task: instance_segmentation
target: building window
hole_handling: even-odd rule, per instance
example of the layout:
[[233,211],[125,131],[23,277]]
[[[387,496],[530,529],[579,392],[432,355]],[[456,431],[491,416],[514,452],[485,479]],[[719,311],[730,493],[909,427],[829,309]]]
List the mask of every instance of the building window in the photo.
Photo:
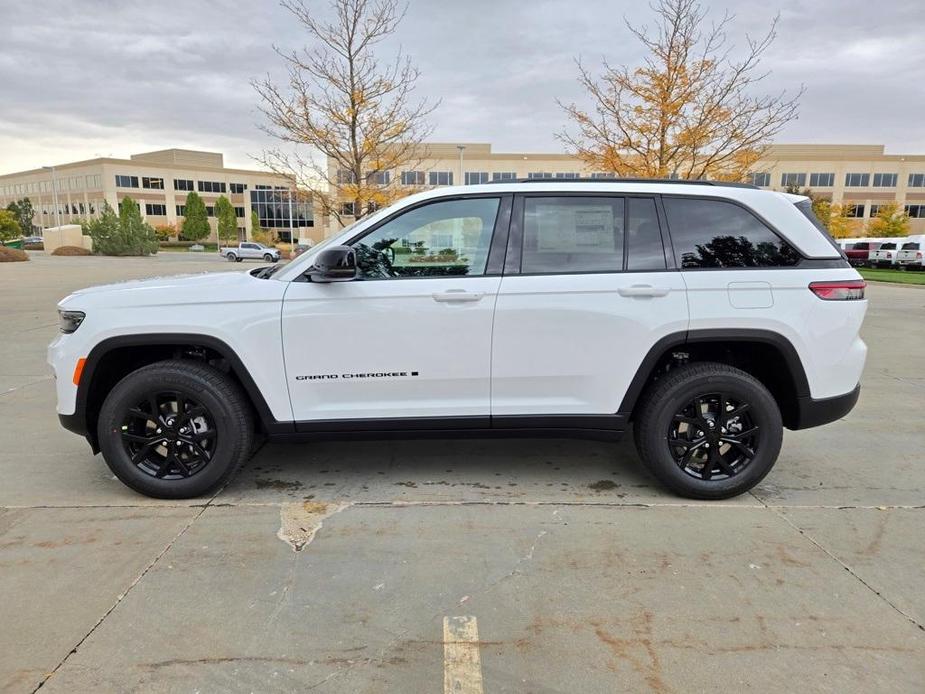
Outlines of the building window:
[[873,187],[896,187],[898,175],[894,173],[875,173],[873,177]]
[[340,209],[340,214],[344,216],[355,216],[355,202],[346,202],[341,204]]
[[176,215],[179,217],[185,217],[185,205],[176,205]]
[[905,205],[905,211],[907,215],[911,218],[925,218],[925,204],[912,204],[910,205]]
[[130,188],[138,188],[138,176],[115,175],[115,182],[117,187]]
[[486,183],[489,181],[489,172],[465,172],[464,177],[464,181],[465,185],[474,185]]
[[290,192],[286,188],[272,189],[267,187],[250,191],[251,210],[256,212],[261,227],[280,230],[301,227],[310,227],[314,226],[312,205],[310,201],[304,203],[297,194],[290,199]]
[[783,173],[781,176],[781,186],[786,187],[804,187],[806,183],[806,173]]
[[847,173],[845,179],[845,187],[868,187],[870,182],[870,175],[866,173]]
[[558,172],[553,176],[557,179],[561,179],[572,180],[580,178],[580,173],[572,172]]
[[871,204],[869,212],[870,217],[873,218],[877,216],[882,205],[876,204]]
[[157,203],[145,203],[145,209],[146,215],[151,216],[166,216],[166,205]]
[[206,206],[206,212],[208,217],[214,217],[214,206],[209,205],[211,206]]
[[590,178],[595,179],[606,179],[615,178],[615,174],[611,172],[595,172],[590,175]]
[[810,187],[814,188],[819,187],[834,187],[834,173],[810,173]]
[[343,169],[339,169],[337,173],[337,183],[342,185],[345,184],[356,184],[356,177],[352,171]]
[[180,191],[194,191],[194,185],[193,180],[187,179],[174,179],[174,189]]
[[424,172],[418,171],[405,171],[401,173],[401,185],[424,185],[425,179]]
[[198,181],[198,188],[199,192],[214,193],[226,193],[226,185],[224,182],[206,181]]
[[235,216],[239,218],[243,218],[245,215],[245,208],[242,206],[237,206],[235,207],[234,208],[235,212]]
[[908,177],[908,187],[925,187],[925,173],[910,173]]
[[865,205],[859,204],[845,203],[846,217],[853,218],[863,218],[865,211]]
[[528,179],[552,179],[552,173],[546,172],[529,172],[528,175]]
[[449,171],[430,171],[428,178],[429,185],[453,185],[453,172]]
[[749,174],[748,178],[748,182],[752,185],[759,187],[770,187],[770,172],[754,172]]
[[749,211],[730,202],[681,198],[664,198],[664,203],[676,256],[680,257],[682,269],[729,267],[779,267],[795,265],[800,259],[799,254]]
[[247,185],[242,183],[229,183],[230,192],[234,194],[243,194],[246,189],[247,191]]
[[153,189],[164,190],[164,182],[163,178],[149,177],[142,177],[142,187],[148,189]]
[[378,172],[374,172],[367,175],[367,183],[370,185],[378,185],[385,186],[390,184],[390,171],[380,171]]
[[492,181],[512,181],[517,179],[516,172],[493,172],[492,175]]

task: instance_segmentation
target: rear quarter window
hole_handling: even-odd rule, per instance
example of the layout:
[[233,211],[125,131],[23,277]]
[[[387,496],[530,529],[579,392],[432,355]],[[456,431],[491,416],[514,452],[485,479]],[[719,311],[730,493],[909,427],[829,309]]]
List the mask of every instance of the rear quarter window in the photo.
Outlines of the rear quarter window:
[[670,234],[676,255],[683,269],[761,267],[788,267],[800,262],[800,256],[792,246],[785,241],[748,210],[736,204],[724,201],[692,198],[678,198],[664,197],[664,202]]

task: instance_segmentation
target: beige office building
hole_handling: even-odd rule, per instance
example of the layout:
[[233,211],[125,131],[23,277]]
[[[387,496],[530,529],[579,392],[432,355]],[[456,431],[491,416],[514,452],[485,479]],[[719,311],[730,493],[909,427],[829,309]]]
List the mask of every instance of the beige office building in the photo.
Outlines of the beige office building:
[[[904,207],[911,217],[911,233],[925,233],[925,155],[902,155],[886,154],[882,145],[811,145],[781,144],[772,146],[764,160],[757,165],[749,181],[765,189],[784,190],[789,187],[808,188],[815,194],[852,207],[851,213],[857,217],[856,233],[861,235],[867,220],[876,215],[878,206],[894,200]],[[387,181],[414,189],[462,183],[466,185],[523,178],[560,180],[611,177],[613,172],[591,170],[577,158],[561,153],[494,153],[489,143],[429,143],[420,163],[414,165],[414,171],[389,172]],[[331,176],[335,181],[336,171],[332,169]]]
[[24,171],[0,176],[0,209],[16,199],[29,198],[35,210],[34,225],[43,228],[75,223],[82,219],[99,215],[104,201],[115,209],[124,197],[134,198],[149,224],[181,226],[184,216],[186,196],[194,190],[204,199],[214,236],[216,223],[212,213],[215,202],[222,194],[228,197],[235,209],[241,238],[251,238],[251,209],[257,211],[262,227],[276,232],[283,240],[322,237],[321,230],[314,230],[312,204],[289,192],[293,187],[288,179],[268,172],[226,168],[221,153],[174,149],[132,155],[129,159],[99,158]]

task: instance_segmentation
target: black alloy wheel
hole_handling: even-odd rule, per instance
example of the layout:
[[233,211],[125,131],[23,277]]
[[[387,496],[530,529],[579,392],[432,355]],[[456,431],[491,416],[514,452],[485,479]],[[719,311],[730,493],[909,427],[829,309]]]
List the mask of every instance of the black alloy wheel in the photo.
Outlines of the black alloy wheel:
[[727,479],[741,473],[755,457],[759,442],[759,428],[751,419],[748,402],[735,399],[726,393],[709,393],[694,398],[681,408],[674,416],[667,432],[667,442],[676,463],[687,474],[702,480]]
[[170,480],[190,477],[202,471],[212,459],[217,443],[217,433],[213,416],[201,403],[178,391],[155,391],[126,411],[121,434],[123,444],[131,462],[143,472],[156,478]]

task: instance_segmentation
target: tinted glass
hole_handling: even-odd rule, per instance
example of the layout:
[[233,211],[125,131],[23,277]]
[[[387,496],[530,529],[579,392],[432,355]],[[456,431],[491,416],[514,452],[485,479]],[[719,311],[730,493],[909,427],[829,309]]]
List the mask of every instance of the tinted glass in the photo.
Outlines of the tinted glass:
[[727,267],[778,267],[795,265],[800,259],[796,251],[747,210],[735,204],[722,201],[676,198],[665,198],[664,203],[675,253],[683,269]]
[[896,243],[892,242],[887,242],[889,243],[884,243],[880,248],[880,250],[895,250],[896,248]]
[[901,250],[919,250],[919,243],[914,242],[910,242],[902,245]]
[[627,244],[627,270],[661,270],[667,267],[663,248],[655,202],[652,198],[629,198],[627,202],[628,206]]
[[551,197],[547,198],[529,198],[525,199],[522,264],[522,273],[553,273],[618,272],[623,270],[624,198],[592,197]]
[[499,198],[472,198],[468,199],[438,202],[411,210],[386,223],[352,244],[356,251],[359,277],[366,279],[384,279],[417,277],[476,276],[484,274],[499,203]]

